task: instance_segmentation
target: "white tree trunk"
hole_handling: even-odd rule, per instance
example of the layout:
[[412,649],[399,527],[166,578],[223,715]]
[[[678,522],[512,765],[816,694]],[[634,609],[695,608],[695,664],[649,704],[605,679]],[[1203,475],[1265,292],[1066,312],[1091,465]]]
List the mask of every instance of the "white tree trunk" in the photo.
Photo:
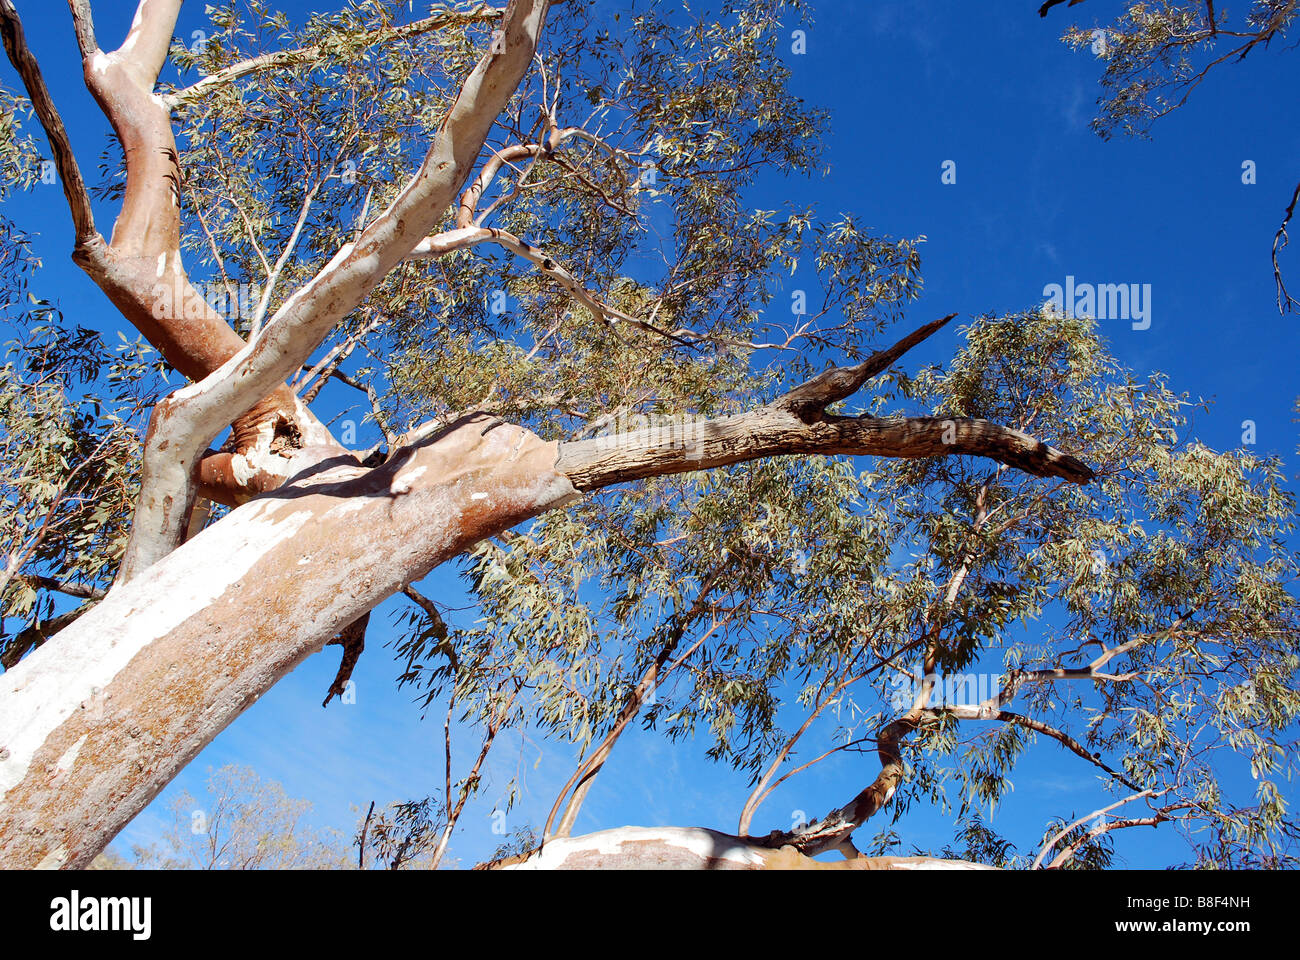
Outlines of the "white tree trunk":
[[546,443],[527,430],[482,415],[464,419],[436,436],[399,449],[386,464],[369,470],[340,457],[238,509],[125,584],[0,678],[0,867],[84,866],[220,731],[291,669],[388,596],[478,542],[586,492],[645,476],[713,467],[780,454],[817,452],[925,456],[940,453],[980,453],[1040,474],[1086,479],[1091,474],[1077,461],[1018,432],[977,420],[834,418],[807,423],[777,402],[746,414],[707,422],[689,437],[646,430],[625,435],[616,442]]
[[0,678],[0,867],[83,867],[214,737],[285,674],[377,603],[475,542],[575,496],[574,487],[554,470],[558,448],[519,428],[478,420],[460,426],[374,470],[340,465],[239,508],[127,584],[115,588],[99,605]]

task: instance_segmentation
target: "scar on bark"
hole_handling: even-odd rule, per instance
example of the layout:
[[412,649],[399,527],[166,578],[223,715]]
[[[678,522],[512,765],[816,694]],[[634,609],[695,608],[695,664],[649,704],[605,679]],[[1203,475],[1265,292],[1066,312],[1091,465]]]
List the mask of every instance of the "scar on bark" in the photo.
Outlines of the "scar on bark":
[[329,689],[326,697],[322,703],[323,707],[327,706],[332,698],[337,696],[341,699],[354,668],[365,646],[365,635],[370,615],[369,611],[343,630],[333,639],[325,644],[343,646],[342,658],[337,674]]
[[299,426],[291,420],[281,415],[277,415],[273,428],[273,434],[270,446],[271,451],[286,456],[288,451],[299,449],[303,446],[303,438]]

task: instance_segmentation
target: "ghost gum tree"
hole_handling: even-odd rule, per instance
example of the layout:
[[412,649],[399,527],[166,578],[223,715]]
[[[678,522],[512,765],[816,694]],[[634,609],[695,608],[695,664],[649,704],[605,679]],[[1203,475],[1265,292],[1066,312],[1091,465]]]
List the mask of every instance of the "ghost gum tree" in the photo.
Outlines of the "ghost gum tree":
[[[82,867],[210,740],[288,671],[330,642],[345,647],[335,695],[362,649],[370,610],[400,590],[415,603],[400,649],[428,703],[483,724],[483,752],[457,784],[448,759],[440,856],[498,731],[537,725],[585,751],[525,866],[809,866],[834,849],[859,868],[938,864],[897,855],[887,828],[861,854],[852,835],[871,818],[934,802],[955,812],[961,847],[937,852],[949,862],[1026,863],[978,819],[1025,750],[1068,749],[1098,782],[1100,818],[1048,813],[1036,866],[1104,865],[1116,829],[1166,821],[1187,832],[1197,863],[1286,863],[1296,827],[1275,784],[1295,762],[1296,562],[1284,543],[1295,507],[1275,461],[1185,444],[1187,398],[1118,368],[1089,323],[1041,312],[975,319],[950,366],[905,376],[895,364],[953,316],[888,336],[920,289],[917,242],[871,236],[851,216],[752,209],[745,196],[759,179],[814,172],[826,118],[787,90],[782,19],[808,19],[800,3],[727,4],[698,21],[653,5],[604,17],[591,3],[529,0],[410,14],[408,4],[367,0],[296,26],[257,0],[214,6],[200,43],[174,43],[181,0],[141,0],[123,37],[96,30],[88,0],[70,0],[69,44],[115,139],[97,206],[12,0],[0,0],[0,32],[22,89],[5,94],[0,156],[8,180],[28,178],[33,148],[55,163],[74,229],[73,257],[115,309],[189,385],[168,393],[139,345],[108,358],[90,335],[77,351],[17,351],[9,435],[45,445],[42,383],[82,401],[111,391],[116,421],[81,418],[74,461],[94,461],[73,497],[58,497],[57,458],[5,469],[37,549],[10,553],[4,616],[31,621],[4,639],[7,670],[0,678],[0,864]],[[711,755],[753,780],[734,834],[694,828],[636,828],[569,836],[601,767],[633,721],[712,738]],[[872,756],[834,811],[793,828],[754,833],[771,791],[812,764],[854,751]],[[415,584],[436,566],[461,555],[484,619],[453,630]],[[364,403],[383,441],[361,452],[312,413],[349,391]],[[976,669],[998,678],[976,701],[948,695],[946,686]],[[789,307],[782,280],[802,267],[816,275]],[[153,388],[143,442],[132,406]],[[1244,797],[1237,763],[1257,773]]]

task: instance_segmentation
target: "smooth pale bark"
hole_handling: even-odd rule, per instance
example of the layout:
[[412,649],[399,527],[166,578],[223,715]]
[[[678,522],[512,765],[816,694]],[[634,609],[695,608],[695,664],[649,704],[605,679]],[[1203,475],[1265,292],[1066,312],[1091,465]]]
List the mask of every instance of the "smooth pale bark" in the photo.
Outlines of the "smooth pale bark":
[[[127,177],[121,209],[109,243],[96,230],[88,195],[69,138],[10,0],[0,0],[0,32],[8,56],[21,77],[49,142],[76,228],[73,257],[126,319],[180,372],[193,381],[206,377],[245,347],[244,341],[192,286],[182,265],[180,211],[175,185],[180,181],[177,147],[167,105],[152,93],[172,35],[181,0],[141,0],[129,34],[119,49],[107,54],[96,45],[89,4],[76,0],[71,5],[86,84],[112,125],[126,155]],[[203,496],[232,506],[279,485],[302,468],[296,449],[322,445],[333,456],[343,449],[283,384],[275,385],[233,420],[234,456],[248,460],[231,467],[232,454],[223,454],[193,476]],[[186,514],[188,496],[171,497],[172,512]]]
[[[112,125],[125,153],[127,179],[121,208],[109,243],[97,233],[71,146],[10,0],[0,0],[0,27],[5,49],[32,97],[62,174],[77,230],[74,257],[121,312],[192,384],[156,405],[148,433],[136,519],[118,578],[125,583],[180,544],[195,495],[234,505],[280,485],[313,461],[343,453],[338,444],[284,385],[339,322],[434,228],[474,169],[488,133],[531,64],[546,16],[547,0],[514,0],[501,12],[500,40],[471,71],[431,144],[423,164],[391,204],[309,282],[290,296],[258,337],[247,345],[194,291],[184,270],[180,249],[179,156],[170,114],[174,103],[154,93],[182,0],[140,0],[129,34],[119,48],[107,54],[96,45],[89,4],[71,3],[86,84]],[[428,19],[375,37],[376,42],[466,21],[466,14]],[[203,463],[209,441],[233,423],[235,452]],[[497,18],[498,12],[483,8],[468,19]],[[307,50],[288,55],[310,59],[319,51]]]
[[384,598],[481,539],[575,496],[574,488],[554,470],[556,447],[519,428],[477,421],[462,424],[371,471],[340,464],[237,509],[128,584],[117,587],[99,605],[0,679],[0,867],[84,867],[213,737],[292,668]]
[[773,849],[744,838],[699,828],[659,827],[622,827],[573,838],[560,838],[549,841],[538,851],[485,865],[484,869],[533,870],[539,869],[738,870],[982,870],[993,868],[967,861],[919,857],[863,857],[826,863],[806,857],[791,847]]

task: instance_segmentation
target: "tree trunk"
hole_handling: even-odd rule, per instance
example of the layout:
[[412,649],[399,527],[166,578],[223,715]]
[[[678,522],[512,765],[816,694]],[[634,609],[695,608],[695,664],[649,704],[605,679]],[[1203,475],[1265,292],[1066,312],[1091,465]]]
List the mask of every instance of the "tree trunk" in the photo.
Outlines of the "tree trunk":
[[372,471],[350,464],[333,465],[240,508],[104,598],[103,602],[0,678],[0,868],[84,867],[204,746],[286,673],[382,600],[474,543],[573,497],[576,490],[554,470],[558,449],[525,430],[480,419],[459,424]]

